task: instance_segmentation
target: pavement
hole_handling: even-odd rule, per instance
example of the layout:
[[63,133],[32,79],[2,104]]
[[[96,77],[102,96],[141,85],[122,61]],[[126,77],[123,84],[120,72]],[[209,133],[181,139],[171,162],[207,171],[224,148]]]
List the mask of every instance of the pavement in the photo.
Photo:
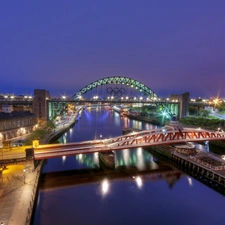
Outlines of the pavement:
[[28,164],[20,163],[21,164],[7,166],[3,171],[0,177],[0,223],[3,223],[5,225],[26,225],[30,224],[36,194],[40,172],[41,163],[34,171]]
[[[36,196],[39,178],[43,161],[40,161],[39,165],[35,169],[33,166],[33,161],[27,161],[22,163],[18,163],[15,165],[10,165],[5,168],[4,169],[0,168],[0,225],[29,225],[31,221],[32,214]],[[21,154],[25,156],[25,149],[27,146],[23,147],[16,147],[9,150],[2,150],[0,154],[0,159],[8,159],[20,156],[21,158]],[[68,123],[63,126],[56,128],[56,131],[64,130],[73,123],[77,116],[77,114],[75,114]]]

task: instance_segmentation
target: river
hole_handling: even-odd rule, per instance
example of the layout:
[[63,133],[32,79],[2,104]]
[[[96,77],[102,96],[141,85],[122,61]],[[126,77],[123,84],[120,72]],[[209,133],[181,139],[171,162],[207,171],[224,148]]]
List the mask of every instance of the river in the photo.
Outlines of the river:
[[[131,150],[127,149],[115,152],[115,156],[117,177],[113,179],[107,177],[107,169],[104,176],[97,177],[94,182],[90,182],[60,186],[56,188],[39,189],[33,221],[33,225],[125,225],[147,225],[151,224],[156,225],[224,225],[225,217],[225,201],[224,196],[195,179],[173,167],[171,164],[160,157],[155,157],[146,149],[138,148]],[[122,118],[116,113],[105,108],[103,109],[87,109],[83,111],[77,124],[60,138],[60,142],[64,143],[111,137],[121,135],[123,127],[128,127],[142,129],[150,129],[156,126],[150,124],[126,118]],[[71,170],[80,171],[85,169],[90,171],[99,169],[99,161],[97,153],[94,154],[80,155],[68,157],[54,158],[47,161],[44,166],[42,173]]]

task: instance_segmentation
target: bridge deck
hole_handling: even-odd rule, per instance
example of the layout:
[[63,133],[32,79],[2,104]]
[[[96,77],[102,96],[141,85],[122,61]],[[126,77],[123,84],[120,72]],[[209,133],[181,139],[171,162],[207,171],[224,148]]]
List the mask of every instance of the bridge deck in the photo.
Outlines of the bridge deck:
[[35,148],[34,154],[34,158],[37,160],[42,159],[62,156],[66,156],[80,154],[85,154],[104,151],[113,151],[125,149],[162,145],[168,144],[169,145],[179,143],[190,142],[194,142],[216,140],[225,140],[225,133],[215,132],[205,130],[193,129],[188,129],[167,131],[163,129],[146,130],[116,137],[108,139],[80,142],[66,144],[50,145],[40,146],[37,148]]

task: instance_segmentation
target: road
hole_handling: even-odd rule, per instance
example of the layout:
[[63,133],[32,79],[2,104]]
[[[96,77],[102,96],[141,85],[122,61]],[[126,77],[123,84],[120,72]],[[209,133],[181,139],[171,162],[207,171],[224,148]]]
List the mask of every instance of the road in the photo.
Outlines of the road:
[[217,117],[221,119],[225,119],[225,114],[220,114],[216,112],[212,111],[214,112],[210,113],[211,116],[213,116]]

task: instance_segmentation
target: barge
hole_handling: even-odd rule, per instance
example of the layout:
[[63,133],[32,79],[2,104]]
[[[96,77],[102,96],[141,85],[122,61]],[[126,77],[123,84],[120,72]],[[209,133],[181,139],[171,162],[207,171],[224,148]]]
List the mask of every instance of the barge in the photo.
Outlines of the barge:
[[108,168],[115,168],[115,157],[114,152],[110,151],[108,152],[99,152],[99,163],[101,164],[102,161],[103,165],[107,167]]

